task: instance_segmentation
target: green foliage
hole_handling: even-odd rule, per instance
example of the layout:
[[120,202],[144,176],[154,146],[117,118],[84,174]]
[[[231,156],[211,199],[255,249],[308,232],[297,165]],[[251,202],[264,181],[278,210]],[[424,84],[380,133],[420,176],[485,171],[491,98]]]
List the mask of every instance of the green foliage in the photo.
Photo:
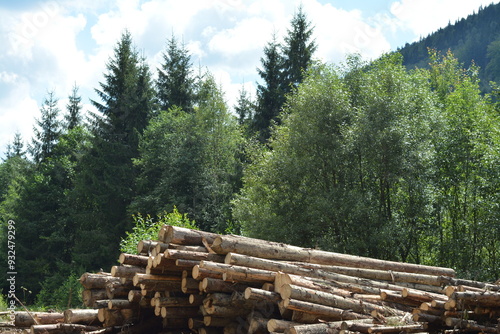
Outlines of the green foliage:
[[134,162],[141,171],[138,180],[139,193],[130,207],[131,213],[140,211],[156,214],[171,210],[174,205],[194,219],[201,229],[208,230],[224,231],[227,222],[231,220],[230,200],[237,189],[241,164],[239,157],[240,149],[243,139],[235,118],[228,110],[222,93],[211,75],[207,74],[204,80],[200,83],[197,106],[192,113],[176,108],[161,112],[151,120],[141,140],[140,149],[141,156]]
[[493,105],[480,94],[476,68],[463,69],[451,52],[444,56],[431,51],[431,69],[407,72],[403,66],[401,56],[397,54],[386,55],[370,63],[364,63],[356,57],[350,57],[342,68],[324,66],[313,70],[293,95],[289,96],[280,126],[276,126],[269,146],[252,150],[251,163],[246,169],[243,189],[234,201],[234,217],[238,220],[245,235],[305,246],[388,259],[454,267],[462,277],[492,279],[499,274],[493,263],[498,260],[500,234],[498,226],[498,194],[494,185],[498,177],[498,159],[499,121]]
[[7,302],[4,296],[0,292],[0,311],[6,311],[8,306]]
[[409,69],[413,69],[416,67],[425,68],[429,68],[428,61],[428,48],[435,49],[443,53],[451,50],[460,63],[464,63],[468,66],[473,63],[479,66],[480,87],[482,92],[489,92],[491,88],[488,85],[489,81],[500,82],[500,72],[498,66],[498,18],[500,14],[500,3],[493,4],[493,3],[466,17],[460,19],[416,42],[410,44],[408,43],[398,51],[403,55],[405,66]]
[[158,99],[161,110],[167,110],[176,106],[187,112],[192,112],[195,98],[194,88],[195,84],[192,74],[190,55],[184,45],[180,46],[174,36],[168,42],[167,49],[163,55],[163,64],[158,70],[158,78],[156,82]]
[[283,45],[278,44],[275,34],[264,50],[264,57],[261,59],[262,69],[258,69],[258,74],[264,82],[257,87],[257,105],[252,125],[253,131],[257,134],[257,138],[264,143],[270,138],[273,122],[278,124],[282,121],[279,116],[285,101],[285,95],[291,92],[301,83],[304,78],[304,74],[309,68],[312,63],[312,57],[317,47],[314,40],[311,41],[313,32],[313,28],[301,6],[298,11],[291,20],[291,27],[287,32]]
[[74,189],[69,193],[72,205],[72,219],[75,223],[77,232],[74,240],[73,259],[89,270],[111,265],[118,254],[120,239],[131,226],[127,208],[135,194],[135,182],[136,172],[132,160],[138,156],[139,139],[147,124],[153,109],[153,93],[151,76],[145,60],[140,58],[134,46],[130,33],[125,31],[115,48],[113,57],[108,62],[104,81],[96,91],[101,101],[92,101],[99,113],[94,116],[90,144],[80,157],[79,164],[79,172],[75,174]]
[[121,239],[120,248],[121,252],[134,254],[137,250],[137,244],[142,240],[157,240],[160,229],[165,225],[177,226],[192,229],[197,229],[196,223],[188,218],[187,214],[181,214],[174,205],[174,208],[172,212],[160,215],[154,220],[149,214],[145,217],[140,213],[133,216],[134,226],[131,232],[126,231],[126,237]]
[[66,276],[61,277],[63,271],[59,271],[56,275],[48,278],[41,284],[42,288],[36,297],[36,301],[34,306],[45,310],[50,309],[63,310],[73,308],[79,308],[83,307],[82,295],[83,287],[79,280],[80,276],[74,273],[73,273],[66,277]]
[[58,118],[60,111],[57,105],[58,101],[54,95],[54,92],[49,92],[47,97],[44,101],[42,108],[40,110],[41,114],[41,118],[36,120],[37,127],[34,127],[34,136],[32,139],[32,143],[29,148],[30,153],[36,163],[40,163],[45,159],[51,157],[53,148],[55,147],[61,134],[61,124]]

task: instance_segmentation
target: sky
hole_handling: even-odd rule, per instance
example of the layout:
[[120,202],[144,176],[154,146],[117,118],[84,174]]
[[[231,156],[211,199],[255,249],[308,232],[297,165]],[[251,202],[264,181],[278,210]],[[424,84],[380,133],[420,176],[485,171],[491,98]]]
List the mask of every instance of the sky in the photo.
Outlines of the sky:
[[129,29],[139,53],[146,57],[155,78],[168,39],[174,36],[183,42],[189,51],[194,66],[208,68],[223,88],[229,106],[233,106],[242,87],[254,94],[258,77],[257,72],[265,45],[271,40],[274,32],[280,42],[290,26],[290,21],[300,4],[314,27],[314,37],[318,46],[315,58],[330,63],[341,63],[347,54],[358,53],[365,59],[370,60],[429,34],[498,0],[258,0],[50,0],[46,1],[26,0],[0,0],[0,125],[0,159],[4,155],[16,132],[20,133],[25,143],[31,140],[35,119],[40,118],[40,108],[48,92],[52,91],[59,100],[59,108],[64,114],[72,88],[76,84],[79,88],[84,111],[95,111],[90,100],[100,101],[94,91],[104,79],[107,61],[113,56],[113,49],[125,29]]

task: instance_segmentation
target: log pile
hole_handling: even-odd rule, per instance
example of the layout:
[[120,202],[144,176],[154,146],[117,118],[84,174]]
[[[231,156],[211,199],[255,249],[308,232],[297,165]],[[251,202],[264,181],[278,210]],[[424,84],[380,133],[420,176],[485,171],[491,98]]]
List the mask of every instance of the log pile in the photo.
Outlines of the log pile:
[[[284,244],[230,235],[221,235],[164,225],[156,241],[139,242],[137,254],[120,254],[119,265],[111,268],[110,273],[84,274],[80,280],[85,289],[83,295],[85,305],[94,309],[87,315],[72,315],[77,321],[68,320],[65,312],[63,321],[57,330],[43,329],[44,333],[69,333],[61,325],[72,323],[80,325],[74,332],[84,333],[162,333],[237,334],[284,333],[289,334],[342,333],[429,333],[433,332],[488,333],[500,333],[500,285],[457,279],[452,269],[388,261],[302,248]],[[40,333],[41,325],[32,325],[31,333]]]

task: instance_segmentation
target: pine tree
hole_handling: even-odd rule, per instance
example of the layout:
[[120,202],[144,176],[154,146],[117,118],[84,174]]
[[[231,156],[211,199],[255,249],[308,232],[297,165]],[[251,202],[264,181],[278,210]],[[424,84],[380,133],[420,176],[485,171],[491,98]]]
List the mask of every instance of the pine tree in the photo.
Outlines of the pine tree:
[[75,83],[72,89],[72,94],[68,97],[69,101],[66,107],[68,112],[65,116],[65,120],[66,122],[65,126],[67,130],[71,130],[80,125],[82,121],[81,110],[82,109],[81,102],[82,98],[78,93],[79,88]]
[[239,96],[236,104],[234,108],[235,111],[238,116],[238,123],[241,125],[246,126],[251,119],[252,119],[255,107],[254,102],[253,102],[249,93],[243,85],[239,92]]
[[162,110],[167,110],[175,105],[188,112],[193,112],[194,92],[194,81],[192,74],[190,55],[184,45],[180,45],[173,35],[168,42],[167,49],[163,54],[163,58],[164,62],[158,70],[158,78],[156,82],[159,103]]
[[41,114],[41,118],[36,120],[36,126],[34,128],[34,136],[31,144],[28,150],[37,164],[50,157],[55,146],[56,145],[61,134],[61,124],[58,118],[60,110],[57,106],[58,101],[55,97],[52,91],[48,93],[48,94],[40,110]]
[[18,132],[16,132],[12,143],[7,145],[6,158],[7,159],[18,156],[22,158],[24,158],[25,153],[24,148],[24,144],[22,140],[21,134]]
[[[147,124],[152,111],[152,103],[153,93],[149,70],[144,60],[140,58],[134,47],[130,33],[125,31],[114,50],[114,55],[108,62],[104,82],[100,82],[100,89],[95,89],[102,102],[91,101],[99,112],[93,115],[92,124],[93,137],[90,150],[82,159],[80,172],[73,192],[76,213],[80,226],[74,251],[75,260],[89,269],[109,265],[115,255],[114,250],[118,249],[119,240],[130,223],[126,213],[126,209],[135,193],[135,170],[132,160],[138,157],[138,148],[139,138]],[[95,238],[96,242],[103,243],[98,249],[88,243],[88,238]]]
[[253,130],[258,133],[258,137],[261,142],[265,142],[269,139],[271,122],[277,120],[280,112],[285,100],[284,94],[282,77],[283,59],[279,52],[280,47],[274,34],[273,38],[264,49],[264,58],[261,58],[262,69],[258,69],[258,75],[263,79],[263,84],[258,84],[257,91],[257,103],[258,103],[253,121]]
[[315,41],[311,39],[313,32],[313,28],[310,22],[308,22],[307,17],[303,10],[302,6],[300,6],[298,11],[294,16],[291,22],[291,29],[288,30],[282,50],[284,62],[283,65],[283,73],[285,85],[285,91],[288,92],[302,82],[304,77],[304,73],[308,68],[311,63],[313,55],[317,48]]

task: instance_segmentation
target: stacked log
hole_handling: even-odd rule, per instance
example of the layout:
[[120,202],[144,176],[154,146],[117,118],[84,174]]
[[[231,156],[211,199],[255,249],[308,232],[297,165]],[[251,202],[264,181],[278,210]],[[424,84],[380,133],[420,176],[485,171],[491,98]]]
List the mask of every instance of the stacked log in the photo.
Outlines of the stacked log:
[[164,225],[155,241],[144,240],[139,243],[137,254],[121,254],[119,258],[120,265],[111,268],[110,273],[83,274],[80,281],[84,287],[84,302],[97,313],[79,317],[74,323],[83,326],[96,326],[100,329],[80,327],[79,332],[95,333],[114,332],[126,329],[130,333],[171,333],[190,332],[203,334],[222,333],[289,333],[293,334],[338,333],[421,333],[455,331],[463,333],[500,333],[500,285],[457,279],[452,269],[382,260],[302,248],[284,244],[231,235],[221,235]]

